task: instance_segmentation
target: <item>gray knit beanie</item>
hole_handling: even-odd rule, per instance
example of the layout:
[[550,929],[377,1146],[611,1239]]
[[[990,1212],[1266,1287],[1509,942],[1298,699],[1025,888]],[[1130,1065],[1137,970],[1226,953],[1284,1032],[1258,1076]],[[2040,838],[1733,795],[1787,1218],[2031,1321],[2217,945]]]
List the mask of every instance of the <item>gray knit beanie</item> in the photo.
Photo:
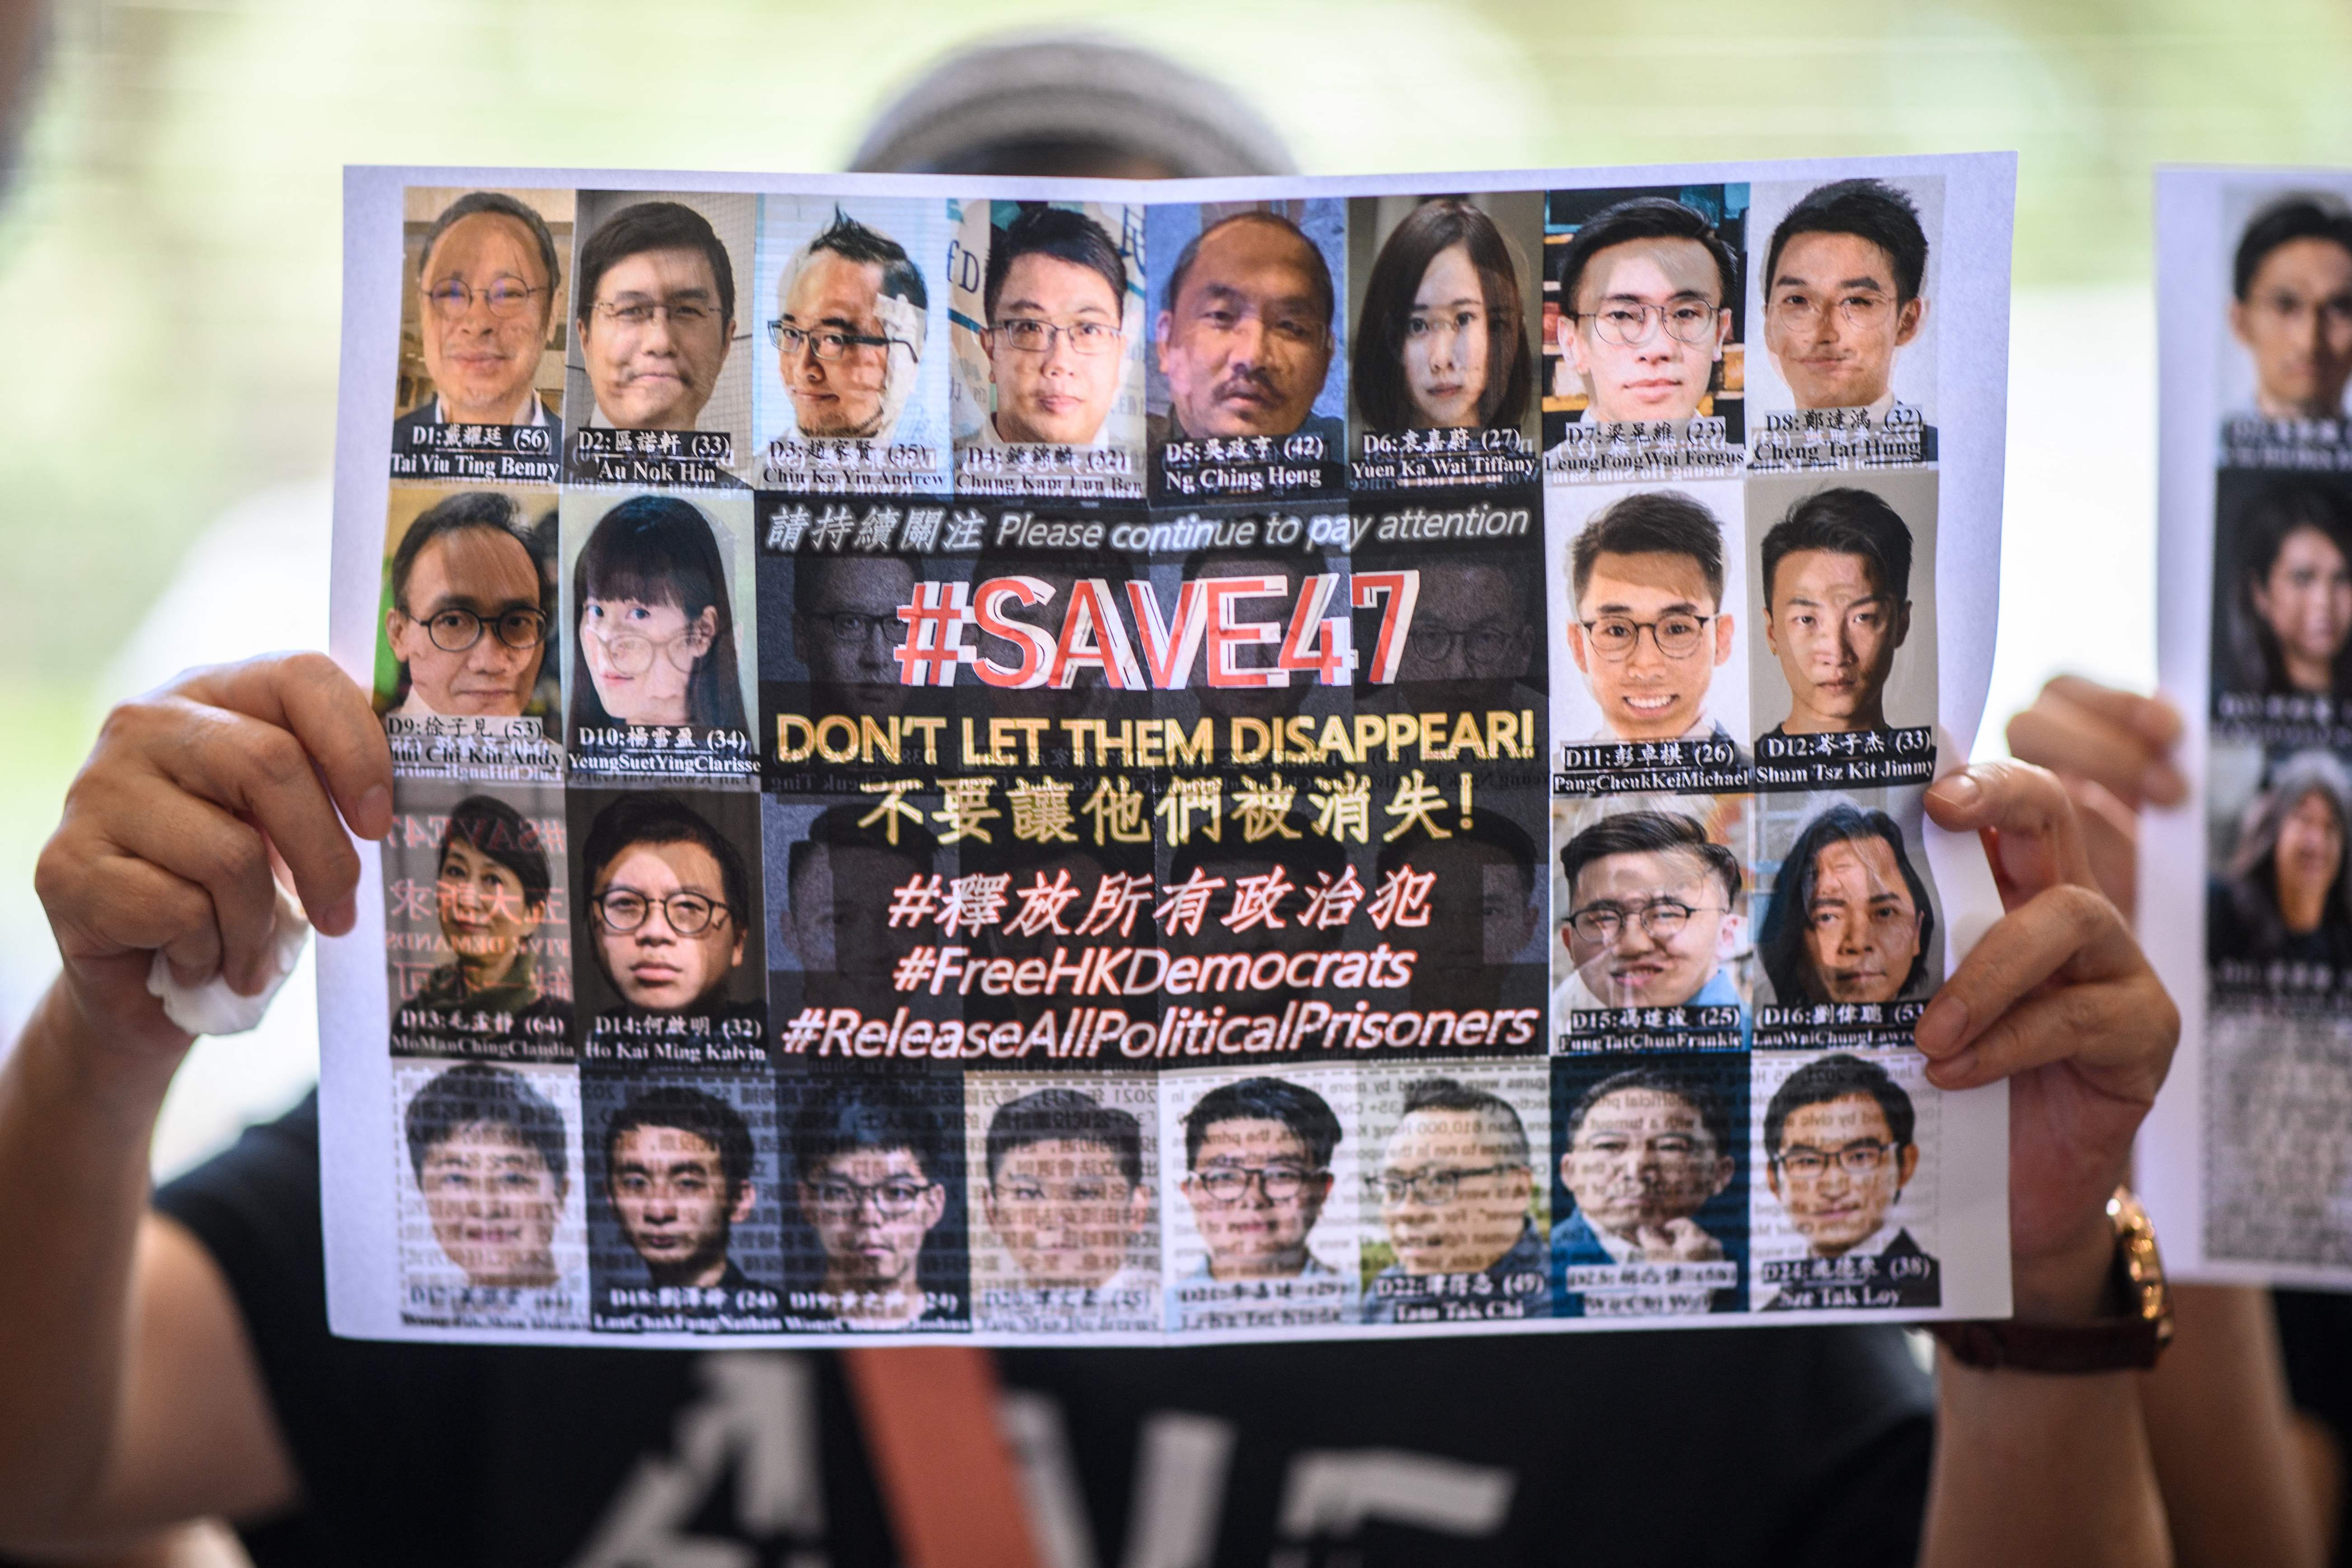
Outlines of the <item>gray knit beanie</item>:
[[1156,164],[1176,178],[1293,174],[1296,166],[1277,132],[1229,89],[1151,51],[1091,34],[1042,32],[1004,36],[951,53],[907,85],[884,105],[849,162],[852,171],[951,174],[1082,173],[1119,159]]

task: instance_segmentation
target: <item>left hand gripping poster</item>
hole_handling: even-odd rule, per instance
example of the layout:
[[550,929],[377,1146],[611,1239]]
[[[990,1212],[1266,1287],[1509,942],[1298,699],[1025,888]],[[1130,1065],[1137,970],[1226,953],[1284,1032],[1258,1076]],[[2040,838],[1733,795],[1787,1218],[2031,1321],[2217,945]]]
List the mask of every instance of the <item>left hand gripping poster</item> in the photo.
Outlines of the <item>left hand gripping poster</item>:
[[1154,1343],[1997,1316],[2008,1308],[2006,1089],[1941,1093],[1909,1031],[1980,921],[1981,856],[1923,821],[1923,788],[1968,756],[1984,705],[1997,618],[2013,160],[1991,155],[1516,174],[1155,183],[363,167],[348,170],[332,646],[373,688],[396,765],[395,826],[364,853],[360,929],[321,946],[322,1151],[331,1323],[352,1337],[664,1346],[875,1335],[1003,1344]]

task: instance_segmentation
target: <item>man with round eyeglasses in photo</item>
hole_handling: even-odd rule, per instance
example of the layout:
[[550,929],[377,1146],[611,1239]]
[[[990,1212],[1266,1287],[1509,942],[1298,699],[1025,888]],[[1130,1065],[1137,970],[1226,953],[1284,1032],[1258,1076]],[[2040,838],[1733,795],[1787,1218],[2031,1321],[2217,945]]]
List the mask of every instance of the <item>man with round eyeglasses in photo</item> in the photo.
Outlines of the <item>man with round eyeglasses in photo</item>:
[[395,421],[394,450],[407,452],[434,426],[449,424],[530,426],[547,429],[551,452],[562,447],[562,424],[533,387],[554,315],[559,273],[556,244],[542,216],[528,205],[505,193],[478,191],[461,195],[440,213],[424,237],[418,262],[419,342],[433,395]]
[[[1797,201],[1774,228],[1769,245],[1764,285],[1766,348],[1799,410],[1864,409],[1880,424],[1896,406],[1891,381],[1897,353],[1917,338],[1929,305],[1922,292],[1930,248],[1916,205],[1906,193],[1882,180],[1857,177],[1819,186]],[[1929,427],[1922,459],[1936,458],[1933,427]]]
[[1722,526],[1704,504],[1682,491],[1641,491],[1611,503],[1590,521],[1570,550],[1567,567],[1574,616],[1565,629],[1569,650],[1600,712],[1600,729],[1570,743],[1732,739],[1708,710],[1714,671],[1729,663],[1738,648],[1734,615],[1724,608],[1725,557]]
[[1743,877],[1733,851],[1711,840],[1698,819],[1676,813],[1642,809],[1609,816],[1574,836],[1559,853],[1571,903],[1562,931],[1575,971],[1553,992],[1556,1030],[1566,1034],[1570,1012],[1604,1009],[1740,1005],[1741,998],[1722,964],[1741,924],[1736,908]]
[[814,1290],[793,1289],[788,1299],[788,1327],[892,1331],[964,1318],[961,1300],[953,1293],[925,1290],[921,1276],[925,1244],[948,1214],[949,1181],[961,1173],[950,1166],[950,1144],[934,1107],[904,1081],[851,1079],[806,1087],[807,1097],[793,1121],[790,1147],[799,1213],[815,1237],[823,1262]]
[[1549,1314],[1546,1244],[1530,1217],[1535,1177],[1528,1137],[1517,1110],[1501,1096],[1447,1077],[1433,1076],[1407,1085],[1399,1121],[1368,1184],[1396,1260],[1370,1280],[1362,1313],[1367,1322],[1431,1322],[1511,1319]]
[[750,901],[748,878],[739,851],[704,818],[674,795],[648,792],[629,794],[599,814],[590,829],[583,854],[590,894],[588,917],[596,963],[630,1013],[730,1017],[756,1011],[758,1005],[730,1002],[727,987],[743,963]]
[[839,211],[787,265],[778,281],[778,316],[768,323],[769,339],[778,352],[780,375],[793,409],[793,428],[778,433],[775,442],[848,438],[887,442],[915,390],[928,329],[929,290],[920,271],[899,241]]
[[1899,1225],[1889,1234],[1890,1214],[1918,1171],[1922,1154],[1916,1140],[1916,1110],[1909,1095],[1876,1063],[1845,1053],[1832,1053],[1805,1065],[1782,1083],[1768,1104],[1763,1124],[1767,1184],[1808,1248],[1797,1263],[1763,1264],[1759,1285],[1778,1284],[1762,1310],[1933,1307],[1940,1303],[1939,1264]]
[[1255,1077],[1225,1084],[1204,1094],[1185,1117],[1186,1172],[1181,1184],[1206,1255],[1188,1282],[1336,1277],[1341,1272],[1309,1250],[1307,1238],[1319,1219],[1333,1185],[1330,1160],[1343,1135],[1339,1118],[1322,1096],[1301,1085],[1271,1077]]
[[988,448],[1027,443],[1094,447],[1111,444],[1108,419],[1126,365],[1124,320],[1129,272],[1116,243],[1095,219],[1066,206],[1028,205],[1012,223],[991,235],[982,300],[989,326],[982,333],[993,394],[993,413],[982,422],[971,443]]
[[1565,249],[1559,268],[1559,339],[1562,354],[1588,398],[1577,422],[1685,421],[1697,415],[1713,391],[1732,324],[1731,300],[1738,284],[1738,258],[1705,215],[1677,200],[1654,195],[1632,198],[1605,209],[1580,224]]
[[520,716],[530,702],[545,656],[549,618],[545,611],[546,586],[517,502],[505,493],[462,491],[435,503],[411,523],[392,557],[390,605],[385,613],[385,639],[401,669],[389,712],[404,717]]
[[735,333],[735,283],[732,261],[709,220],[696,209],[673,200],[634,203],[604,220],[578,253],[576,324],[581,359],[594,399],[596,422],[630,430],[692,431],[716,388]]

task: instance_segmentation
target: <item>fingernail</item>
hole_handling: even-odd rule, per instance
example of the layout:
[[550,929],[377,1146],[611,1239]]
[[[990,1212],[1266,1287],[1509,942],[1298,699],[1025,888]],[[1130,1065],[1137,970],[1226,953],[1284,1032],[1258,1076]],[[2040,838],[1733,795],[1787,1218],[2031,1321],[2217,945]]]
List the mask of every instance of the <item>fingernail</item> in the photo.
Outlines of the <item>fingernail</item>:
[[1930,1002],[1915,1026],[1915,1044],[1924,1054],[1932,1058],[1945,1055],[1958,1046],[1966,1031],[1969,1016],[1967,1005],[1960,997],[1950,992],[1941,992]]
[[1950,808],[1965,812],[1976,806],[1982,795],[1981,787],[1971,774],[1964,771],[1948,775],[1933,785],[1929,793],[1938,797],[1940,802]]
[[353,825],[366,837],[380,837],[390,830],[392,806],[390,791],[382,784],[371,787],[360,799],[357,808],[358,822]]
[[1927,1078],[1939,1088],[1955,1089],[1969,1086],[1979,1065],[1979,1053],[1972,1047],[1943,1061],[1931,1063],[1926,1070]]
[[339,936],[352,930],[356,921],[356,903],[354,895],[346,894],[330,905],[312,920],[313,926],[325,935]]
[[2176,804],[2186,795],[2186,784],[2179,772],[2168,763],[2155,763],[2147,765],[2144,772],[2140,786],[2143,797],[2160,805]]

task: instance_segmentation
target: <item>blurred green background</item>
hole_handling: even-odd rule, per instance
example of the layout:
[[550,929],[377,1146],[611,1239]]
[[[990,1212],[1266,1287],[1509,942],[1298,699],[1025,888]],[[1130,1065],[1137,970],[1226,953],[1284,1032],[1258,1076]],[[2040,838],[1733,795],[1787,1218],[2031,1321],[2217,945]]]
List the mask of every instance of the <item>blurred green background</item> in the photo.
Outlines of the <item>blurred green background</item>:
[[[2352,7],[2310,0],[1990,0],[1956,4],[1693,0],[1671,8],[1520,0],[1193,0],[1163,7],[913,0],[870,8],[778,0],[68,0],[60,9],[16,186],[0,219],[0,306],[17,372],[0,380],[0,547],[15,585],[0,624],[0,1022],[52,962],[29,892],[31,862],[90,731],[118,651],[221,509],[265,486],[323,474],[331,459],[338,341],[341,165],[352,162],[614,165],[774,171],[838,168],[877,101],[942,48],[1005,27],[1084,25],[1164,49],[1255,99],[1313,174],[2014,148],[2021,155],[2011,577],[2031,578],[2010,601],[1994,715],[2059,662],[2149,678],[2149,171],[2159,161],[2352,163]],[[301,639],[318,608],[289,604],[282,619],[221,631],[253,650]],[[2084,570],[2100,574],[2118,605],[2068,619]],[[1950,324],[1946,354],[1968,352],[1966,324]]]

